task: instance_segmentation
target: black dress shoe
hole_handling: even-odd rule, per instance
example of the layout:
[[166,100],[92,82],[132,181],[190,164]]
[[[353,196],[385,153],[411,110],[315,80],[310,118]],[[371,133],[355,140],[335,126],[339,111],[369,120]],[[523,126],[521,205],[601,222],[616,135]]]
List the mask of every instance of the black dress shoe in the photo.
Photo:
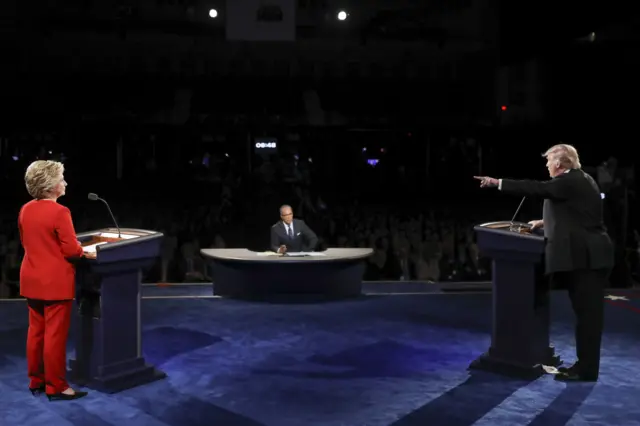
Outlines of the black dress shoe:
[[555,380],[566,382],[595,382],[599,379],[597,375],[592,375],[577,373],[579,372],[569,370],[568,372],[561,372],[555,375]]
[[558,367],[558,371],[562,373],[570,373],[576,371],[579,367],[579,362],[578,364],[577,362],[572,365],[567,367]]
[[66,393],[50,394],[52,395],[47,394],[49,401],[66,401],[79,399],[84,397],[88,395],[88,392],[85,392],[77,391],[73,394],[64,394]]
[[32,394],[33,396],[37,396],[43,393],[45,393],[46,390],[45,385],[42,385],[42,386],[35,388],[31,388],[30,386],[29,390]]

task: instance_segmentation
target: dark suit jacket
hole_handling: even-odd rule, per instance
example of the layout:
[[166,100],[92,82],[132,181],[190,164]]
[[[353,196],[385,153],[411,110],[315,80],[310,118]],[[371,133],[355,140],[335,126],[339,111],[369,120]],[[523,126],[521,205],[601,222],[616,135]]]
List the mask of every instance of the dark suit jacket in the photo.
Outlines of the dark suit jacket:
[[583,269],[605,269],[612,268],[614,264],[613,247],[604,225],[603,214],[603,204],[598,186],[591,176],[581,170],[573,169],[548,181],[535,181],[502,179],[501,190],[506,193],[544,198],[543,215],[544,231],[547,242],[545,255],[546,272],[550,273]]
[[273,225],[271,229],[271,235],[270,239],[271,243],[271,249],[276,253],[281,245],[285,245],[288,252],[303,252],[313,251],[317,245],[318,239],[316,235],[306,224],[303,220],[293,219],[293,238],[288,237],[287,234],[284,223],[280,221]]

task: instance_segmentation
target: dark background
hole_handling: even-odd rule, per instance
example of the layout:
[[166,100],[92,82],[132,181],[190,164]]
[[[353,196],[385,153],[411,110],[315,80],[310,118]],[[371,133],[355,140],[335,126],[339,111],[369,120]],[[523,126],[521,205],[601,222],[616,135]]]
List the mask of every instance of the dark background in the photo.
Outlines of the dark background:
[[[635,177],[636,97],[638,90],[638,17],[618,3],[538,2],[532,3],[464,0],[453,2],[286,1],[263,2],[249,18],[295,27],[295,38],[261,42],[268,32],[255,34],[254,40],[228,40],[226,29],[244,24],[227,15],[225,1],[130,1],[52,0],[42,4],[5,2],[0,6],[2,107],[0,118],[0,175],[3,185],[0,246],[3,295],[15,295],[21,255],[16,226],[18,209],[29,199],[22,180],[26,166],[36,158],[64,160],[69,194],[61,202],[72,209],[77,232],[111,225],[106,209],[85,199],[87,192],[95,192],[109,200],[121,226],[162,230],[166,235],[163,257],[145,279],[149,282],[205,281],[209,278],[198,254],[200,247],[247,247],[258,251],[267,249],[269,226],[278,220],[278,207],[286,202],[320,234],[322,246],[364,246],[376,248],[365,279],[456,281],[489,279],[488,265],[477,254],[471,227],[478,222],[510,219],[520,200],[478,190],[472,175],[545,179],[543,150],[559,142],[575,144],[585,169],[601,181],[608,173],[613,184],[603,183],[608,226],[618,248],[618,267],[612,277],[612,286],[633,286],[637,265]],[[524,221],[540,218],[542,204],[529,199],[518,217]],[[277,151],[261,155],[254,142],[263,137],[277,138]],[[345,22],[335,19],[340,9],[350,13]],[[295,17],[271,12],[296,8]],[[218,12],[216,19],[208,17],[210,8]],[[380,160],[374,167],[366,160]]]

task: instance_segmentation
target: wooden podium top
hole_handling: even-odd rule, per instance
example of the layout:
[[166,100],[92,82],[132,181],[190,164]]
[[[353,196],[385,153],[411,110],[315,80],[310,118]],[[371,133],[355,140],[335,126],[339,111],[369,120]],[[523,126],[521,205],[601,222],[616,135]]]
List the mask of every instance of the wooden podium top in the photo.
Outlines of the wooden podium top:
[[110,227],[81,233],[77,234],[77,238],[83,250],[83,257],[96,260],[102,264],[108,264],[112,266],[125,261],[129,263],[147,261],[159,256],[163,233],[151,230],[127,228],[120,228]]
[[101,245],[126,240],[133,239],[148,235],[148,232],[140,231],[127,230],[123,232],[121,230],[119,237],[117,231],[113,232],[110,229],[109,232],[102,232],[91,235],[81,243],[84,253],[90,257],[95,255],[98,246]]
[[520,234],[524,234],[531,235],[533,234],[531,225],[526,223],[518,222],[504,221],[495,222],[485,223],[477,226],[478,227],[512,232]]

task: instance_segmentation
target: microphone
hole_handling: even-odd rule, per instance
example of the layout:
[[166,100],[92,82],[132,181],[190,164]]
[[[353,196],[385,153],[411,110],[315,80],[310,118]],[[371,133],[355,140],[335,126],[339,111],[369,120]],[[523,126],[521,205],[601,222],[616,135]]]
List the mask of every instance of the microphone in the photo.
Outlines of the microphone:
[[513,228],[514,222],[521,209],[526,198],[526,196],[524,196],[521,201],[512,218],[510,222],[510,230],[514,229]]
[[121,235],[120,228],[117,223],[116,219],[111,210],[108,203],[104,199],[100,198],[97,194],[93,193],[89,193],[88,195],[88,199],[92,201],[99,201],[103,202],[106,206],[110,215],[111,215],[113,221],[118,232],[118,238],[121,238]]

